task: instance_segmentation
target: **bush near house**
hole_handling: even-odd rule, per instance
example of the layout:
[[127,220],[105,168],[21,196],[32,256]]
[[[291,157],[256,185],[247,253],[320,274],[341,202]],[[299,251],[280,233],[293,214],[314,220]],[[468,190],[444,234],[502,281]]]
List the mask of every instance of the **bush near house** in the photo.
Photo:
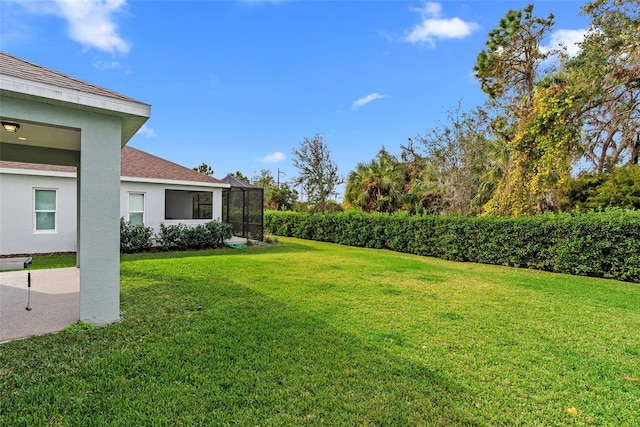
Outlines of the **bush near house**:
[[163,250],[175,250],[196,249],[213,248],[225,246],[225,240],[232,238],[232,225],[216,221],[212,221],[207,223],[191,227],[183,224],[169,225],[160,224],[160,231],[156,238],[157,245]]
[[121,252],[128,253],[139,252],[149,250],[153,245],[153,229],[150,227],[146,227],[142,225],[133,225],[129,222],[125,222],[124,218],[120,217],[120,247]]
[[165,251],[174,250],[201,249],[223,247],[225,240],[232,238],[232,228],[230,224],[214,221],[192,227],[183,224],[171,225],[160,224],[160,232],[155,235],[152,228],[139,225],[133,225],[121,219],[120,226],[121,238],[120,242],[121,252],[129,253],[146,251],[155,246]]
[[332,214],[312,214],[293,212],[264,211],[265,231],[278,235],[330,242],[359,247],[390,249],[396,251],[460,261],[521,266],[535,269],[636,282],[640,282],[640,211],[614,209],[601,212],[591,212],[576,214],[550,214],[513,218],[473,217],[410,216],[405,213],[387,214],[367,214],[354,211]]

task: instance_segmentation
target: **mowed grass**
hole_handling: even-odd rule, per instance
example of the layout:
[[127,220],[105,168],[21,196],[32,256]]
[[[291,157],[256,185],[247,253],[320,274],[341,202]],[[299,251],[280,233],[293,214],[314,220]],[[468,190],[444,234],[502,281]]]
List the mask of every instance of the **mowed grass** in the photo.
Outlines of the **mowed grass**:
[[494,425],[640,425],[640,285],[495,266],[451,262],[396,253],[284,238],[280,246],[200,252],[124,255],[121,265],[121,322],[101,328],[77,324],[60,333],[0,345],[0,425],[194,425],[237,426],[324,425],[329,426]]

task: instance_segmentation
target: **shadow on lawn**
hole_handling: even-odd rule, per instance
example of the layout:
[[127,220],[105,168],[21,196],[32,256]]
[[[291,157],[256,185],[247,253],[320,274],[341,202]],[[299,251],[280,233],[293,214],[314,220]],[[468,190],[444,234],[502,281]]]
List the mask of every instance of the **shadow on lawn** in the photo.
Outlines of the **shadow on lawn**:
[[[128,272],[128,280],[154,282],[155,286],[126,289],[122,293],[123,322],[111,326],[87,331],[78,330],[9,344],[0,358],[4,371],[4,411],[0,411],[0,421],[13,425],[25,421],[58,421],[62,424],[82,424],[89,416],[94,423],[111,422],[129,425],[163,424],[262,425],[481,425],[462,406],[473,401],[466,391],[446,380],[436,369],[395,354],[382,344],[355,337],[295,307],[271,298],[221,277],[212,277],[208,282],[194,285],[192,279],[179,276],[158,276]],[[41,351],[48,354],[47,363],[41,363]]]
[[174,259],[211,256],[248,255],[253,255],[257,256],[265,254],[282,253],[290,253],[304,251],[317,251],[318,249],[301,241],[302,242],[290,242],[265,246],[253,246],[242,248],[228,248],[228,247],[216,249],[175,251],[159,252],[145,252],[121,255],[121,262],[150,259]]

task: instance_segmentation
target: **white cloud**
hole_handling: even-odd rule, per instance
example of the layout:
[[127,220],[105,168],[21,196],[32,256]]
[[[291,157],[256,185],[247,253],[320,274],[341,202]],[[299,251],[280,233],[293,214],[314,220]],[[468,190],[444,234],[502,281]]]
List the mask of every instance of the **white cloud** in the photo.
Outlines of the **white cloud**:
[[564,46],[568,55],[571,57],[577,55],[580,50],[580,46],[577,44],[582,42],[588,30],[586,29],[569,30],[565,29],[558,29],[560,30],[553,31],[550,37],[549,45],[541,47],[543,52],[548,52],[554,49],[558,49]]
[[276,152],[269,154],[259,160],[263,163],[275,163],[283,161],[286,157],[283,153],[276,151]]
[[100,0],[96,1],[78,0],[54,0],[59,9],[60,16],[67,21],[69,28],[69,34],[72,39],[80,43],[87,48],[95,48],[104,52],[127,54],[131,46],[120,36],[112,15],[123,11],[126,4],[126,0]]
[[412,11],[417,12],[421,14],[422,21],[415,25],[409,30],[405,30],[405,34],[403,40],[413,44],[424,43],[434,48],[436,40],[445,39],[459,39],[467,37],[478,28],[478,24],[471,22],[467,22],[457,17],[451,18],[442,18],[442,7],[440,3],[426,2],[422,8],[411,8]]
[[55,15],[66,21],[68,26],[68,34],[71,39],[79,43],[86,49],[94,49],[113,54],[127,54],[130,49],[130,44],[119,35],[114,15],[124,12],[126,8],[126,0],[44,0],[18,2],[27,12],[36,14]]
[[138,130],[137,134],[143,135],[147,137],[153,137],[157,136],[156,132],[145,124]]
[[383,95],[378,94],[380,93],[375,92],[366,96],[355,101],[352,106],[352,110],[356,110],[365,105],[375,100],[384,98],[387,96]]

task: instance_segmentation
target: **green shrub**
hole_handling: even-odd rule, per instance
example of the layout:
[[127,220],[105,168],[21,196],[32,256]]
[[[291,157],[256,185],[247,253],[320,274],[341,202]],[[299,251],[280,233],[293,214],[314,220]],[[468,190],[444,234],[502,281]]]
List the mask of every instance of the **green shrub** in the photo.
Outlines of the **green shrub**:
[[353,211],[330,214],[317,214],[268,211],[264,217],[265,231],[277,235],[324,241],[353,246],[386,249],[453,260],[518,266],[558,272],[640,282],[640,211],[613,209],[608,211],[574,214],[548,214],[515,218],[483,217],[466,217],[410,216],[405,213],[385,214],[369,214]]
[[120,217],[120,248],[121,252],[130,253],[144,251],[150,249],[153,244],[153,231],[151,227],[145,227],[142,225],[133,225],[129,222],[125,222],[124,218]]
[[186,250],[189,244],[186,233],[187,226],[181,223],[174,225],[166,225],[161,222],[159,233],[157,234],[156,241],[159,247],[164,251],[175,250]]
[[207,223],[191,227],[180,223],[175,225],[166,225],[161,222],[159,234],[156,237],[156,242],[161,249],[166,251],[175,250],[200,249],[220,247],[224,245],[226,240],[232,237],[232,225],[216,221],[212,221]]

